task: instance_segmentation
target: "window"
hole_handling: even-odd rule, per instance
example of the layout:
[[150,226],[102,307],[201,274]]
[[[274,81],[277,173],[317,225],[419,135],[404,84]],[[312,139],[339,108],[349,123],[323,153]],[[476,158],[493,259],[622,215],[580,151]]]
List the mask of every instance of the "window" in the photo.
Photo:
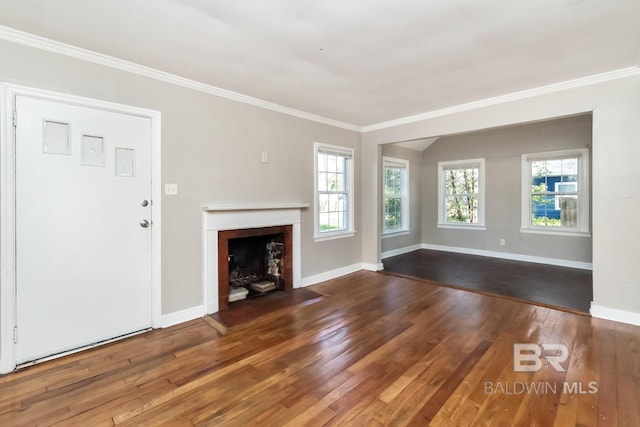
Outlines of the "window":
[[409,230],[409,202],[408,175],[409,163],[407,160],[388,157],[383,157],[383,234],[389,234]]
[[462,228],[484,230],[485,221],[484,216],[484,159],[470,159],[470,160],[439,162],[438,167],[439,174],[438,199],[438,207],[439,211],[438,226],[442,228]]
[[587,149],[531,154],[522,155],[522,181],[523,185],[522,194],[522,231],[528,232],[577,233],[589,233],[589,190],[588,167],[589,155]]
[[353,150],[346,148],[315,143],[314,147],[315,157],[315,239],[327,239],[354,235],[353,217],[354,219],[353,204]]

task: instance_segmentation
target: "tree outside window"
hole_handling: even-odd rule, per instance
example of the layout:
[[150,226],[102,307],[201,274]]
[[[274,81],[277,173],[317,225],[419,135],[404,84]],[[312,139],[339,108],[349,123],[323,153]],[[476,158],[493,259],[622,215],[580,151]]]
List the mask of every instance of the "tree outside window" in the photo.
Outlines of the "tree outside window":
[[438,164],[439,170],[439,214],[438,225],[442,227],[450,226],[457,227],[457,226],[484,229],[484,159],[473,159],[469,160],[441,162]]

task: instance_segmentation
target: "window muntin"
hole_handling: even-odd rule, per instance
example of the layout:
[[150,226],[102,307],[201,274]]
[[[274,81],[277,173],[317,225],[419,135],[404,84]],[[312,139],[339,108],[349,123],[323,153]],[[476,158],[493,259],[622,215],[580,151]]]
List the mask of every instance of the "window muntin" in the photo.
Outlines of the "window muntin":
[[383,234],[389,234],[409,230],[409,202],[408,175],[409,161],[402,159],[397,159],[389,157],[383,157]]
[[438,163],[439,173],[439,226],[484,227],[484,159],[472,159],[470,160],[443,162]]
[[315,143],[316,199],[315,220],[316,224],[315,231],[316,238],[335,236],[347,233],[353,233],[353,150],[341,147],[323,145]]
[[573,150],[523,155],[523,207],[522,230],[527,231],[541,231],[578,232],[589,233],[588,149]]

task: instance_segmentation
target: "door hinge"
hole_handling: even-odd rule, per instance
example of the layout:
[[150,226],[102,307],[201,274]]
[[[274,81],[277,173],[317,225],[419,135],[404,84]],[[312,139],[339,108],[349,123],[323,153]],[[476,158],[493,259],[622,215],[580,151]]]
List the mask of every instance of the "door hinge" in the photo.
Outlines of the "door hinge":
[[18,328],[16,325],[14,328],[13,334],[13,338],[14,344],[17,344],[18,342]]
[[14,110],[13,113],[13,126],[16,127],[17,127],[17,110]]

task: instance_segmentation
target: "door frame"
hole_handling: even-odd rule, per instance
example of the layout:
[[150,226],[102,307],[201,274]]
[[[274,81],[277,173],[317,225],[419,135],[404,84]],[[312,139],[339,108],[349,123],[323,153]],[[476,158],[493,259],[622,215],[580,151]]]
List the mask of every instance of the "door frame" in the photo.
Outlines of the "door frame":
[[152,176],[151,195],[151,216],[152,220],[151,235],[151,256],[152,270],[151,274],[152,328],[161,327],[161,158],[161,113],[158,111],[72,95],[9,83],[0,82],[0,374],[13,371],[16,367],[14,333],[17,318],[16,269],[16,134],[13,124],[17,96],[24,96],[96,109],[148,118],[151,122],[151,172]]

